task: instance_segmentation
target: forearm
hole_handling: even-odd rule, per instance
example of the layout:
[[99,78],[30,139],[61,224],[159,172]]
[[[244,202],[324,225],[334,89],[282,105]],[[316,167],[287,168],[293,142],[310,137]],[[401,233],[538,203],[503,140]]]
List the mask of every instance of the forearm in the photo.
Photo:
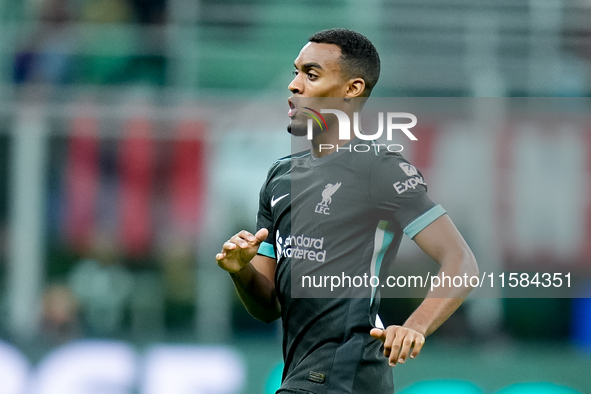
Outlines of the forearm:
[[281,311],[273,283],[256,269],[253,265],[249,263],[242,270],[230,274],[236,288],[238,295],[245,307],[251,315],[257,319],[267,323],[274,321],[281,316]]
[[[407,356],[414,358],[419,354],[425,342],[425,337],[434,332],[461,304],[472,289],[468,277],[479,276],[478,269],[473,253],[451,220],[446,214],[435,220],[416,235],[413,239],[424,252],[441,265],[438,275],[440,286],[431,288],[425,299],[402,326],[391,325],[384,329],[373,328],[370,332],[372,336],[384,342],[384,354],[389,360],[391,366],[405,362]],[[447,282],[445,287],[443,279],[444,273],[446,277],[462,277],[462,287],[453,287],[456,281]]]
[[464,300],[461,298],[426,298],[410,317],[406,321],[403,326],[414,329],[422,334],[426,337],[431,334],[449,318],[461,304]]
[[[404,324],[404,326],[411,328],[421,333],[426,337],[432,333],[448,319],[459,307],[472,289],[472,287],[468,286],[452,287],[441,286],[429,291],[426,298]],[[442,267],[437,275],[441,278],[443,274],[450,277],[458,276],[460,277],[478,275],[478,269],[472,253],[466,253],[458,256],[451,256],[442,262]]]

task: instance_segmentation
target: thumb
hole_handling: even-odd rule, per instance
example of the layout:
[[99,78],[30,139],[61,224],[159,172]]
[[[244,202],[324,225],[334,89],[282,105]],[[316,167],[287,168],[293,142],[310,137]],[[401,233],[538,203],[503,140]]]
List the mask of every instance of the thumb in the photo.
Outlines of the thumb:
[[374,328],[370,331],[370,335],[375,338],[383,341],[385,338],[385,330],[383,330],[378,328]]
[[264,241],[267,237],[269,232],[268,231],[266,228],[261,228],[255,235],[255,245],[258,245]]

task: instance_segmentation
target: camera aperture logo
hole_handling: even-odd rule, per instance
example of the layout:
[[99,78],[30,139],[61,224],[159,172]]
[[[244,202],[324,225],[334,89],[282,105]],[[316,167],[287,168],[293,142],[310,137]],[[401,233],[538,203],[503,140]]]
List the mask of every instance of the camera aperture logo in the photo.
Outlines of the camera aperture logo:
[[[342,111],[334,109],[321,109],[319,112],[308,107],[303,107],[313,113],[305,112],[304,114],[308,115],[313,119],[308,119],[307,126],[307,139],[312,141],[314,133],[313,130],[315,120],[322,132],[328,129],[327,123],[322,114],[328,113],[333,114],[337,117],[339,129],[339,140],[351,140],[351,122],[348,115]],[[416,116],[410,113],[402,112],[387,112],[385,117],[386,119],[386,139],[391,142],[395,130],[401,131],[412,141],[418,140],[409,129],[417,125],[417,120]],[[361,133],[359,112],[353,112],[353,131],[356,137],[363,141],[372,141],[376,140],[382,136],[384,132],[384,112],[378,112],[378,129],[376,133],[372,135]],[[344,146],[340,147],[336,145],[336,151],[345,150],[359,152],[369,152],[373,148],[379,151],[381,147],[385,147],[389,152],[403,152],[403,146],[399,144],[378,144],[372,143],[371,145],[367,144],[359,144]],[[321,151],[335,148],[334,144],[320,144],[319,149]],[[411,122],[401,123],[395,123],[394,119],[407,119]]]
[[[304,107],[304,109],[306,109],[314,113],[312,114],[308,112],[304,112],[304,114],[311,116],[317,123],[323,132],[324,131],[328,129],[328,128],[327,124],[323,116],[318,112],[313,109],[308,107]],[[308,129],[308,138],[311,139],[310,136],[311,131],[310,122],[312,120],[309,120]],[[319,121],[322,120],[322,123]]]

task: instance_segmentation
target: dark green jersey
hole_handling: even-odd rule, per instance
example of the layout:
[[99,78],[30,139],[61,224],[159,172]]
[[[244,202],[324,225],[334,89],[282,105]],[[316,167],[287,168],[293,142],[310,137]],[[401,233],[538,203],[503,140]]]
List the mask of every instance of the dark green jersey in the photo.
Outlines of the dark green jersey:
[[[379,287],[367,286],[367,278],[374,276],[385,281],[389,266],[395,258],[403,233],[412,238],[434,220],[445,213],[442,207],[433,203],[428,197],[426,184],[421,173],[398,153],[390,152],[373,143],[367,152],[349,151],[350,147],[360,141],[354,140],[336,152],[321,158],[314,158],[308,151],[281,159],[274,163],[261,190],[257,228],[268,228],[269,236],[259,249],[259,254],[278,259],[274,284],[282,308],[284,368],[282,388],[307,390],[316,393],[393,393],[392,372],[383,353],[381,342],[372,338],[368,333],[376,323],[379,304]],[[344,283],[336,289],[323,278],[340,277]],[[355,286],[365,279],[365,285]]]

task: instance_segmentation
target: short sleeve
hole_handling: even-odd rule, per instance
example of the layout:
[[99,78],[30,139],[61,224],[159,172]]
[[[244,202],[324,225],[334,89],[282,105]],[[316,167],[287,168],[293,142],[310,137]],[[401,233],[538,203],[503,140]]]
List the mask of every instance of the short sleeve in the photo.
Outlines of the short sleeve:
[[382,217],[388,220],[392,220],[397,223],[407,236],[411,239],[436,219],[446,213],[441,205],[435,204],[427,194],[427,185],[423,176],[419,170],[397,153],[388,152],[378,157],[372,165],[370,172],[370,198]]
[[275,241],[273,231],[273,219],[270,204],[270,197],[267,192],[272,169],[271,169],[268,176],[259,193],[259,209],[257,215],[257,231],[263,228],[268,229],[269,233],[266,240],[262,242],[257,253],[264,256],[272,258],[276,258],[274,247]]

